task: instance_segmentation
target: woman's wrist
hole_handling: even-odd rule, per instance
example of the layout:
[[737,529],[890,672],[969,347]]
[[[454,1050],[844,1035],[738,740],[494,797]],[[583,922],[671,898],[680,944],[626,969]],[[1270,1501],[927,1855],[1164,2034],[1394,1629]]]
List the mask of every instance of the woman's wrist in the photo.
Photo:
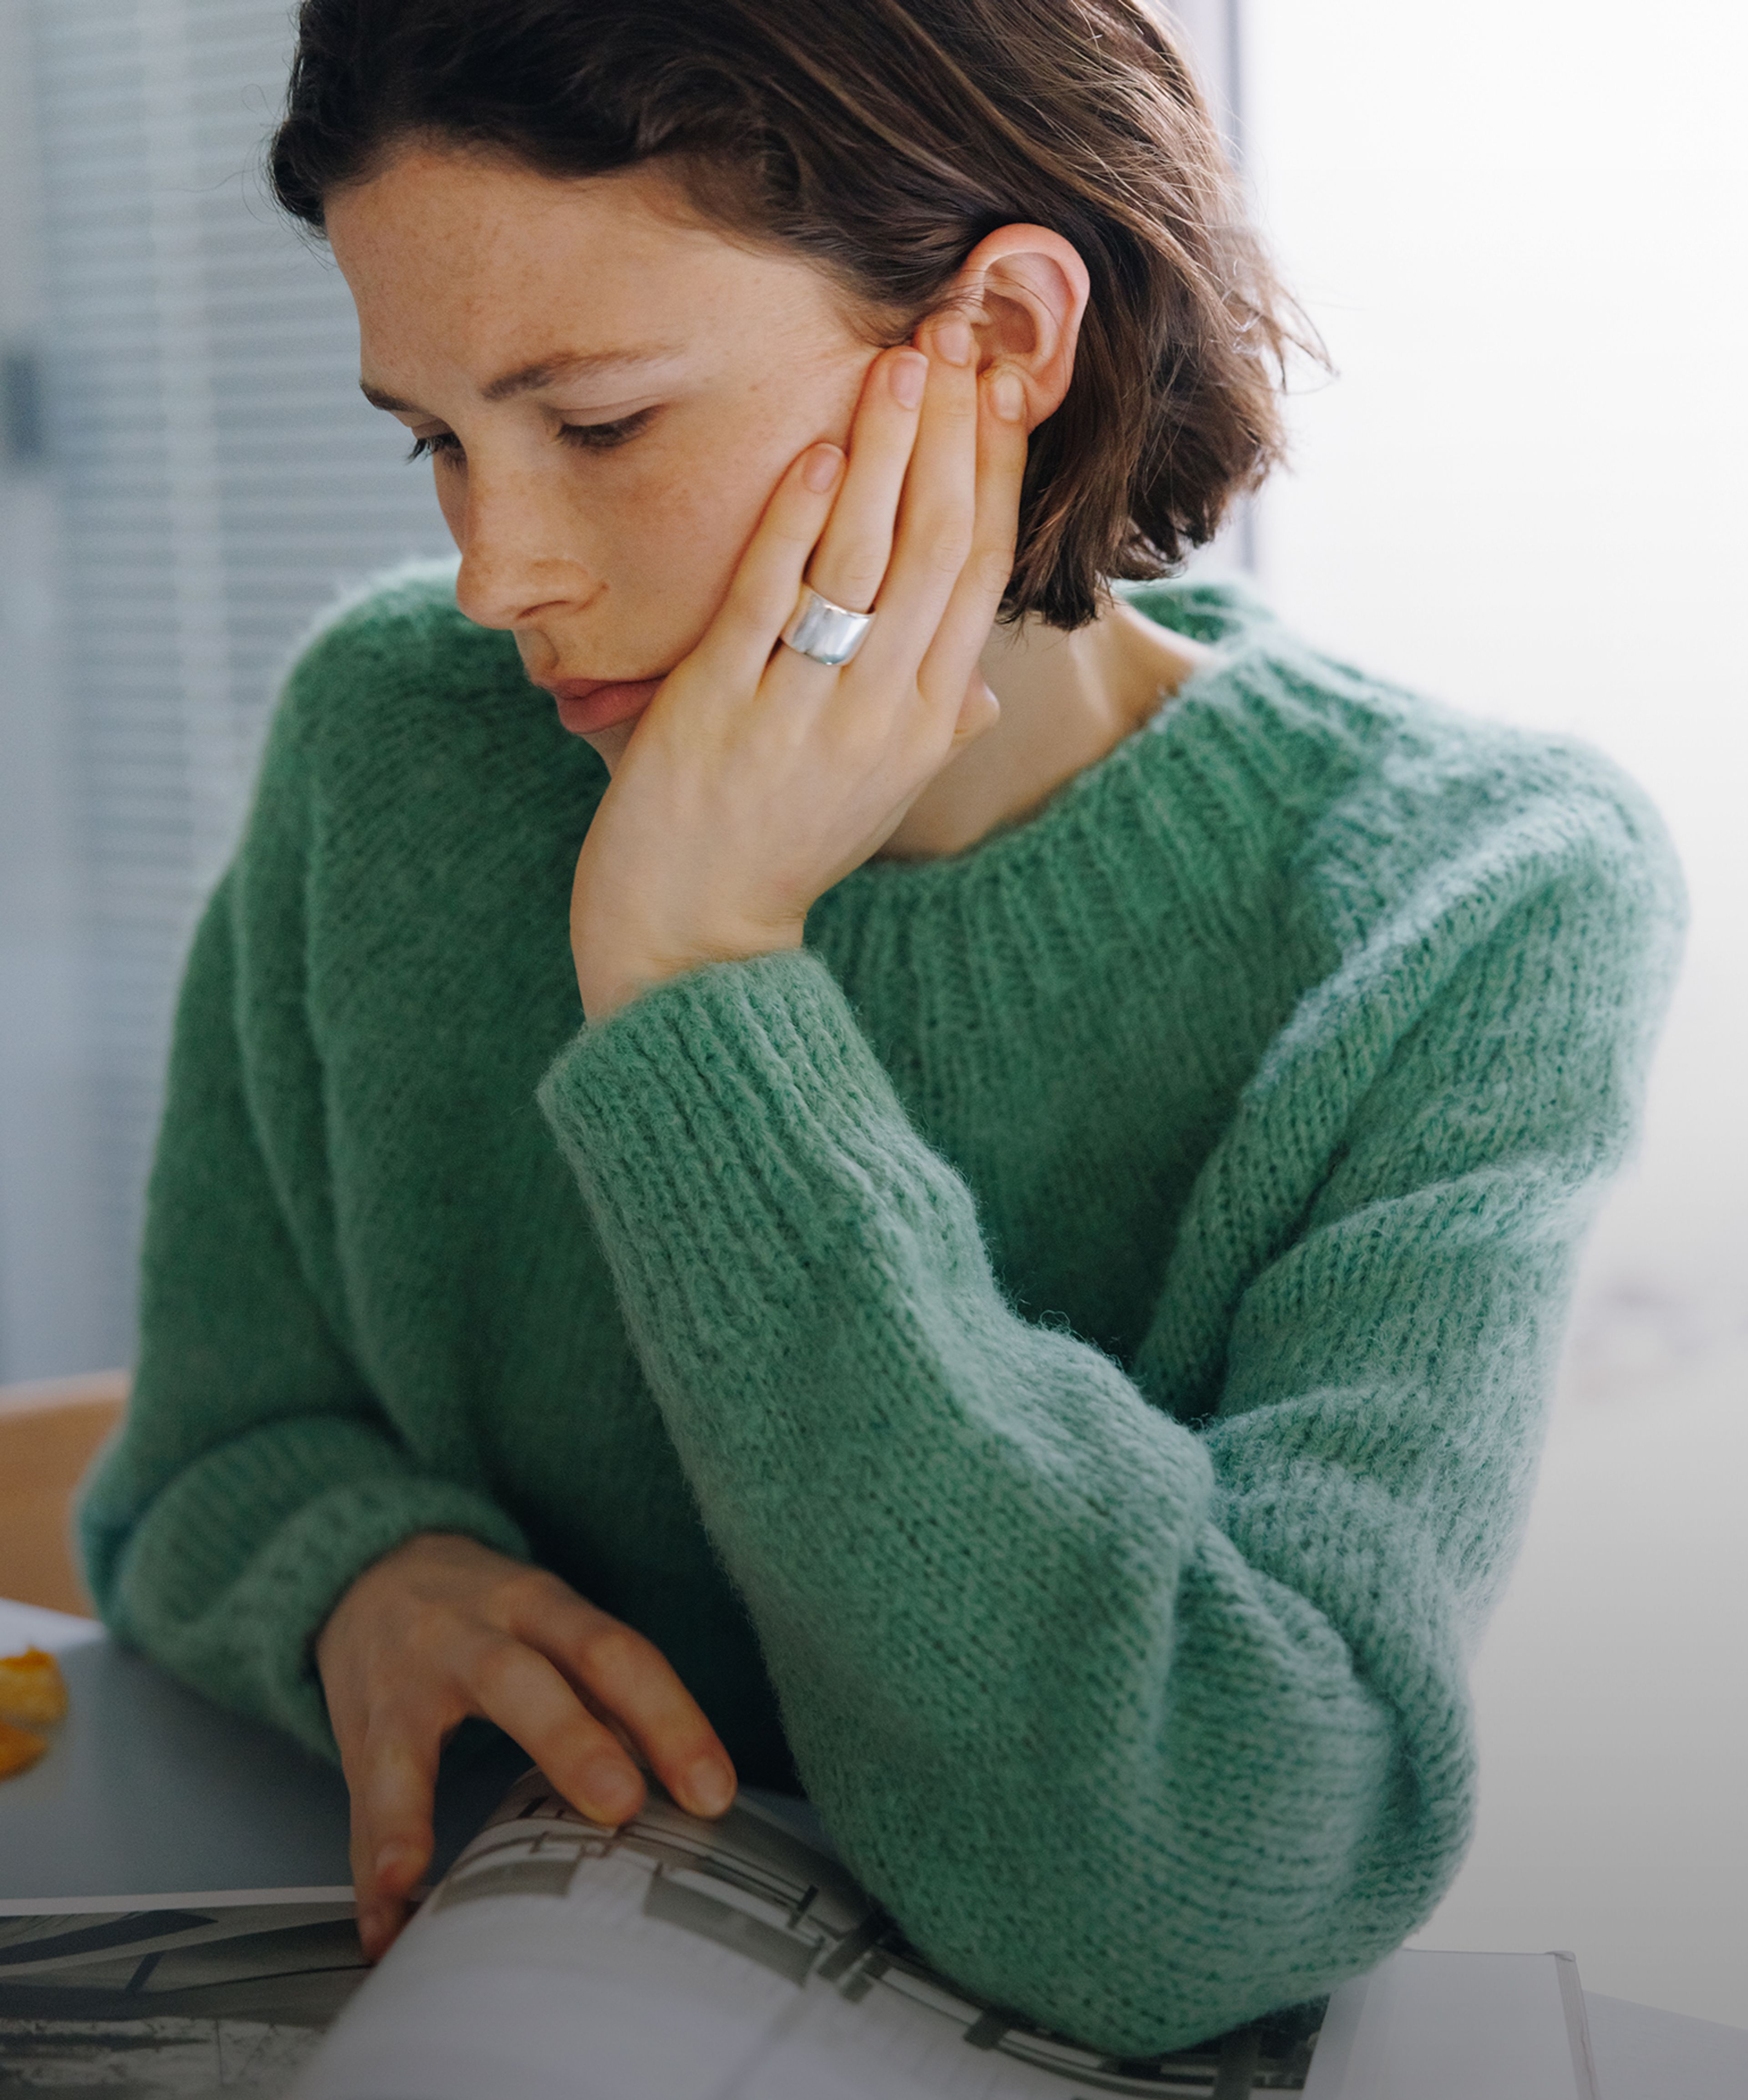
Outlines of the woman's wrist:
[[761,955],[792,951],[803,946],[801,928],[748,931],[739,936],[705,939],[660,952],[649,949],[604,950],[593,943],[580,944],[576,953],[577,981],[585,1021],[598,1026],[642,993],[692,969],[711,964],[753,960]]

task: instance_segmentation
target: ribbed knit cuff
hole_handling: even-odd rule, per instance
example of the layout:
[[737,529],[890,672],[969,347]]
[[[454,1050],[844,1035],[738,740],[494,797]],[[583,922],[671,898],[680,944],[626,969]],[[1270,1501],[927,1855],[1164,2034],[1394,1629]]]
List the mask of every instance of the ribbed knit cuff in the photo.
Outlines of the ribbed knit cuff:
[[[140,1645],[209,1696],[283,1727],[317,1754],[335,1762],[338,1754],[311,1652],[329,1612],[364,1568],[420,1532],[459,1533],[519,1560],[531,1556],[522,1530],[486,1496],[461,1485],[411,1472],[396,1449],[362,1423],[302,1420],[279,1424],[213,1454],[175,1480],[138,1525],[104,1615],[120,1638]],[[239,1536],[238,1511],[250,1513],[249,1536]]]

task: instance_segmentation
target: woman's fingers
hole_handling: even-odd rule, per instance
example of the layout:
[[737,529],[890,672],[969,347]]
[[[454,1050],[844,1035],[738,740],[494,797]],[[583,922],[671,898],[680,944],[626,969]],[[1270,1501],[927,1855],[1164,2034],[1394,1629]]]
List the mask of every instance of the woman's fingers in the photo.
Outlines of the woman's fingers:
[[[921,347],[885,352],[871,365],[851,435],[848,461],[837,448],[821,442],[800,456],[775,488],[714,622],[691,660],[708,686],[744,690],[760,684],[804,579],[832,602],[859,611],[877,605],[881,618],[857,660],[859,687],[908,690],[952,607],[952,638],[934,658],[938,672],[963,653],[959,633],[987,599],[991,620],[1006,576],[990,598],[987,584],[1004,549],[1010,554],[1026,444],[1022,420],[1013,446],[987,447],[974,335],[964,317],[950,312],[929,325]],[[996,486],[983,486],[990,465]]]
[[722,1813],[734,1798],[735,1771],[707,1719],[660,1652],[642,1636],[581,1599],[560,1579],[458,1538],[422,1534],[368,1568],[329,1617],[317,1642],[319,1666],[351,1796],[351,1860],[360,1904],[360,1936],[370,1960],[383,1953],[404,1920],[408,1896],[429,1865],[433,1846],[433,1806],[441,1745],[457,1723],[470,1713],[492,1720],[523,1747],[580,1813],[614,1825],[635,1813],[646,1796],[639,1758],[647,1760],[681,1805],[703,1815]]
[[407,1898],[430,1862],[433,1844],[433,1807],[440,1732],[409,1714],[393,1716],[372,1726],[364,1751],[364,1769],[351,1776],[351,1860],[359,1905],[359,1936],[367,1959],[376,1961],[391,1943],[404,1920]]
[[806,569],[808,584],[829,600],[853,611],[865,611],[873,604],[886,573],[894,541],[898,508],[916,441],[930,360],[915,348],[903,347],[883,354],[869,368],[851,434],[847,470],[820,540]]
[[717,1815],[730,1805],[736,1787],[735,1769],[706,1717],[664,1654],[645,1636],[589,1603],[557,1577],[532,1573],[506,1590],[497,1615],[504,1630],[551,1661],[594,1714],[651,1767],[681,1806],[700,1815]]
[[932,360],[915,349],[903,347],[877,357],[869,368],[853,426],[848,461],[839,448],[820,443],[802,453],[779,483],[740,562],[727,597],[695,657],[711,677],[758,677],[793,610],[804,580],[837,605],[859,611],[872,606],[887,573],[902,496],[929,390]]
[[645,1798],[645,1783],[632,1758],[610,1728],[586,1707],[564,1676],[546,1657],[511,1636],[483,1643],[463,1679],[475,1710],[496,1724],[527,1750],[550,1781],[581,1814],[615,1827],[635,1814]]
[[1017,375],[997,366],[984,375],[979,389],[975,501],[969,548],[916,677],[919,687],[929,702],[959,708],[991,632],[1013,571],[1019,505],[1028,452],[1026,392]]
[[578,1599],[556,1612],[534,1639],[600,1714],[622,1727],[679,1805],[694,1813],[710,1817],[722,1813],[733,1801],[737,1781],[733,1766],[706,1717],[660,1650],[633,1630]]
[[899,507],[891,557],[877,600],[879,618],[856,662],[863,683],[902,679],[907,687],[927,652],[971,547],[978,498],[978,386],[974,335],[963,316],[948,313],[925,333],[929,355],[929,382]]
[[779,482],[743,556],[722,605],[689,661],[702,673],[705,684],[727,692],[756,686],[769,660],[770,651],[796,605],[804,571],[828,514],[845,467],[845,456],[838,447],[822,442],[811,446],[797,458]]

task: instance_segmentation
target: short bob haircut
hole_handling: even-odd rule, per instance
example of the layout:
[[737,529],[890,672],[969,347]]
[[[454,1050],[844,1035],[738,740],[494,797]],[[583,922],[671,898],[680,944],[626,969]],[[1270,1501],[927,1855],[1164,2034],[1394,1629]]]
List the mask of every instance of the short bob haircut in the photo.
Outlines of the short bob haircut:
[[982,236],[1010,222],[1047,225],[1073,243],[1090,271],[1092,293],[1068,395],[1031,441],[1014,570],[1002,611],[1073,629],[1096,616],[1108,580],[1157,578],[1213,536],[1234,496],[1258,484],[1281,454],[1280,392],[1290,346],[1312,346],[1247,223],[1217,132],[1183,55],[1144,0],[302,0],[286,110],[271,147],[271,181],[284,208],[320,232],[329,194],[368,176],[396,148],[422,139],[500,156],[559,179],[594,176],[658,158],[670,161],[694,210],[731,236],[788,246],[835,278],[871,341],[899,342],[947,298],[954,276]]

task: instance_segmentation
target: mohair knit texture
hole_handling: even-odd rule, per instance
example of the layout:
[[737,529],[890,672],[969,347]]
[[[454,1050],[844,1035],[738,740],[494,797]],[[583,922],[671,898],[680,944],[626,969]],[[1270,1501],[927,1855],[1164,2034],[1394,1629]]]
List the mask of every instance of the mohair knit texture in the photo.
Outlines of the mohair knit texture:
[[1627,1138],[1680,932],[1680,885],[1662,829],[1638,791],[1583,746],[1463,718],[1309,649],[1237,588],[1178,581],[1132,602],[1219,653],[1146,724],[1022,820],[935,862],[871,862],[819,899],[801,950],[692,969],[582,1026],[567,920],[576,854],[608,775],[523,677],[511,640],[464,621],[444,574],[409,571],[338,615],[301,656],[273,721],[247,833],[197,932],[183,992],[146,1234],[140,1357],[132,1410],[82,1504],[90,1580],[110,1626],[205,1692],[335,1754],[311,1645],[324,1615],[365,1564],[418,1531],[457,1531],[551,1568],[656,1641],[703,1703],[747,1780],[804,1785],[850,1864],[926,1954],[976,1992],[1113,2053],[1150,2054],[1318,1995],[1382,1958],[1429,1916],[1463,1858],[1476,1801],[1466,1664],[1524,1524],[1578,1240]]

